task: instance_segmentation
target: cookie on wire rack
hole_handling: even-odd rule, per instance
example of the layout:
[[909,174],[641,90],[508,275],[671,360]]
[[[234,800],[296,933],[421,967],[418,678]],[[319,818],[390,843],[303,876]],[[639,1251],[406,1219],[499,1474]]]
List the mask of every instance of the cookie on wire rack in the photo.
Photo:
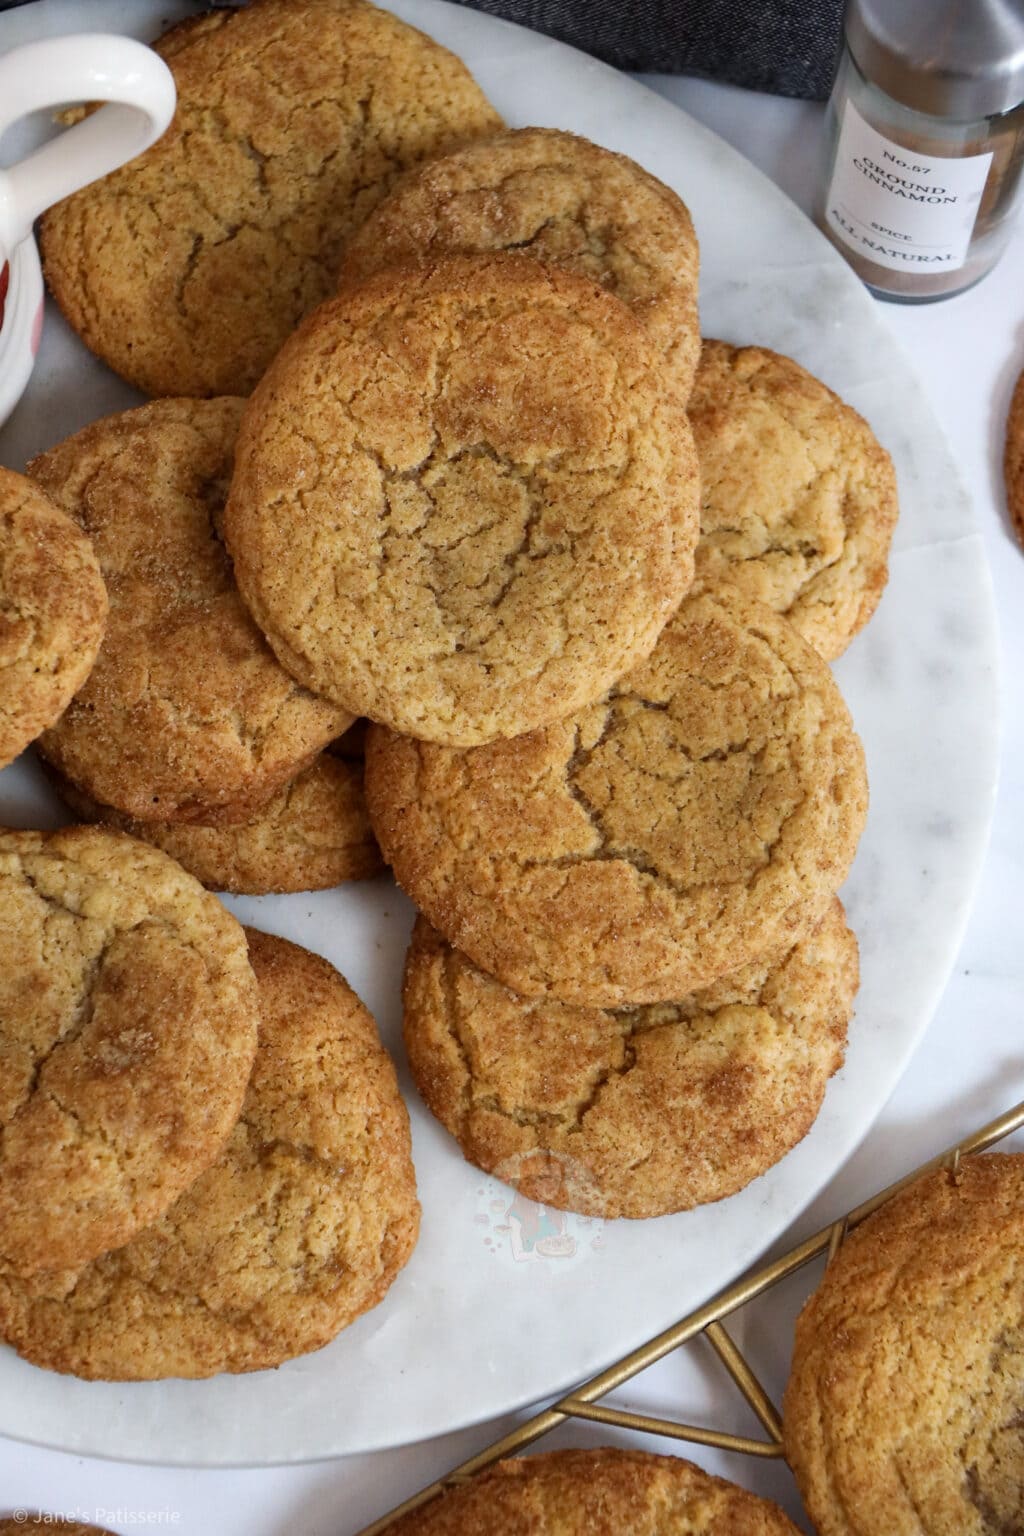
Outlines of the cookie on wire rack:
[[828,1079],[841,1065],[858,979],[857,945],[836,899],[818,928],[776,963],[754,963],[680,1002],[613,1011],[522,999],[476,968],[419,917],[407,956],[403,994],[405,1043],[413,1076],[429,1108],[458,1142],[467,1160],[517,1188],[527,1198],[590,1216],[646,1218],[666,1214],[730,1196],[771,1167],[807,1133],[819,1111]]
[[344,1327],[380,1302],[412,1252],[419,1224],[408,1116],[374,1021],[338,972],[320,957],[274,936],[246,930],[261,1008],[259,1047],[240,1117],[221,1156],[163,1215],[127,1244],[79,1269],[52,1270],[25,1280],[0,1274],[0,1336],[36,1365],[90,1379],[147,1380],[266,1369],[325,1345]]
[[388,1536],[543,1536],[686,1536],[798,1536],[798,1532],[779,1507],[678,1457],[604,1447],[586,1450],[558,1450],[499,1462],[386,1527]]
[[58,1532],[58,1536],[116,1536],[109,1529],[76,1521],[69,1521],[57,1516],[41,1512],[36,1514],[23,1510],[10,1517],[0,1517],[0,1536],[18,1536],[22,1533],[36,1529]]
[[1024,1530],[1024,1437],[1020,1421],[1024,1385],[1024,1155],[998,1153],[964,1158],[956,1169],[928,1172],[885,1203],[846,1238],[798,1320],[791,1373],[784,1400],[785,1452],[819,1536],[991,1536]]

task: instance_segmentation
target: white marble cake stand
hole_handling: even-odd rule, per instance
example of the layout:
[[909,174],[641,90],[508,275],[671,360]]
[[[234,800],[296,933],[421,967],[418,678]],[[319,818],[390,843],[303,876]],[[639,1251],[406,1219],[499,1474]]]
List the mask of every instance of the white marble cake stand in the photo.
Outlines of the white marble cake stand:
[[[85,1454],[194,1465],[269,1464],[395,1446],[494,1416],[589,1374],[698,1303],[752,1261],[818,1192],[865,1134],[902,1072],[938,1001],[962,934],[984,851],[996,772],[995,641],[989,580],[970,506],[940,431],[880,314],[834,251],[786,198],[724,143],[645,88],[562,45],[438,0],[393,0],[393,9],[460,53],[509,122],[565,126],[631,155],[682,193],[693,212],[702,246],[702,316],[705,333],[786,350],[827,381],[867,416],[896,459],[903,508],[888,589],[877,616],[836,669],[867,748],[872,800],[868,828],[843,897],[861,944],[863,981],[847,1064],[832,1084],[815,1130],[778,1167],[734,1199],[702,1210],[646,1223],[571,1224],[575,1257],[516,1264],[507,1241],[507,1192],[469,1167],[408,1088],[424,1217],[420,1247],[383,1304],[323,1351],[266,1373],[201,1383],[89,1384],[38,1371],[0,1349],[0,1433]],[[399,977],[411,910],[384,878],[332,893],[229,902],[240,917],[318,949],[339,966],[368,1003],[399,1057]],[[14,467],[85,422],[138,398],[87,354],[51,310],[30,391],[0,437],[0,462]],[[144,37],[187,8],[172,0],[48,0],[0,17],[0,48],[51,31],[108,26]],[[34,766],[22,762],[0,775],[0,819],[27,826],[61,819]]]

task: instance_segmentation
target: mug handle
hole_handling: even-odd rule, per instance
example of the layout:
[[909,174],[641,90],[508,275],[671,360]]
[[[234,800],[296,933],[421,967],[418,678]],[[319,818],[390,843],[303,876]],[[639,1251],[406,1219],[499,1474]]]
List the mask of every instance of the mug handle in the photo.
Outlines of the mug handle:
[[35,218],[47,207],[115,169],[144,150],[165,131],[173,116],[177,97],[173,77],[165,62],[144,44],[121,36],[92,33],[45,39],[15,48],[0,58],[0,134],[28,112],[74,102],[97,100],[111,102],[42,146],[12,168],[0,172],[0,245],[10,250],[30,233]]

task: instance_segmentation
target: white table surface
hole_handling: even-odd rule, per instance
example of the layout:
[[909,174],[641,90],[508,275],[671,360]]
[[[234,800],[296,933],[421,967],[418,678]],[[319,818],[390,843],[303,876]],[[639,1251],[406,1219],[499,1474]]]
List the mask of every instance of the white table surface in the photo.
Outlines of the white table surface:
[[[1001,476],[1002,435],[1012,383],[1024,364],[1024,223],[993,275],[961,297],[920,307],[884,305],[884,318],[909,354],[973,493],[992,569],[1000,628],[1003,710],[1001,782],[989,854],[963,949],[939,1009],[909,1071],[863,1145],[781,1246],[795,1241],[1024,1096],[1024,1045],[1019,1002],[1024,963],[1019,913],[1024,867],[1024,734],[1019,677],[1024,656],[1024,557],[1009,533]],[[98,1522],[119,1533],[162,1528],[202,1536],[352,1536],[366,1523],[503,1432],[509,1419],[397,1451],[296,1467],[250,1471],[190,1471],[85,1460],[0,1439],[0,1513],[26,1506]],[[809,210],[821,148],[822,108],[693,80],[652,75],[646,82],[716,131],[752,160],[805,210]],[[750,1435],[760,1430],[700,1341],[636,1379],[616,1400],[638,1411],[685,1418]],[[733,1331],[778,1402],[785,1379],[793,1317],[818,1275],[815,1269],[795,1278],[733,1319]],[[782,1465],[692,1449],[693,1460],[778,1500],[806,1531],[790,1476]],[[577,1424],[548,1439],[544,1446],[616,1443],[664,1449],[662,1441]]]

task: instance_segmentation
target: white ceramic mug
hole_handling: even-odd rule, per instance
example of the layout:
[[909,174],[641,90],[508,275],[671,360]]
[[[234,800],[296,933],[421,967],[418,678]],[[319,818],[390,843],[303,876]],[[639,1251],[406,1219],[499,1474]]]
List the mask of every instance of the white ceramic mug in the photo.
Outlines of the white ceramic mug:
[[109,103],[40,147],[19,163],[0,172],[0,424],[7,418],[25,388],[34,362],[42,321],[43,285],[38,254],[31,232],[34,220],[44,209],[141,153],[165,131],[173,115],[176,97],[172,74],[158,55],[142,44],[120,36],[93,33],[71,35],[29,43],[0,56],[0,134],[29,112],[69,103],[103,101]]

